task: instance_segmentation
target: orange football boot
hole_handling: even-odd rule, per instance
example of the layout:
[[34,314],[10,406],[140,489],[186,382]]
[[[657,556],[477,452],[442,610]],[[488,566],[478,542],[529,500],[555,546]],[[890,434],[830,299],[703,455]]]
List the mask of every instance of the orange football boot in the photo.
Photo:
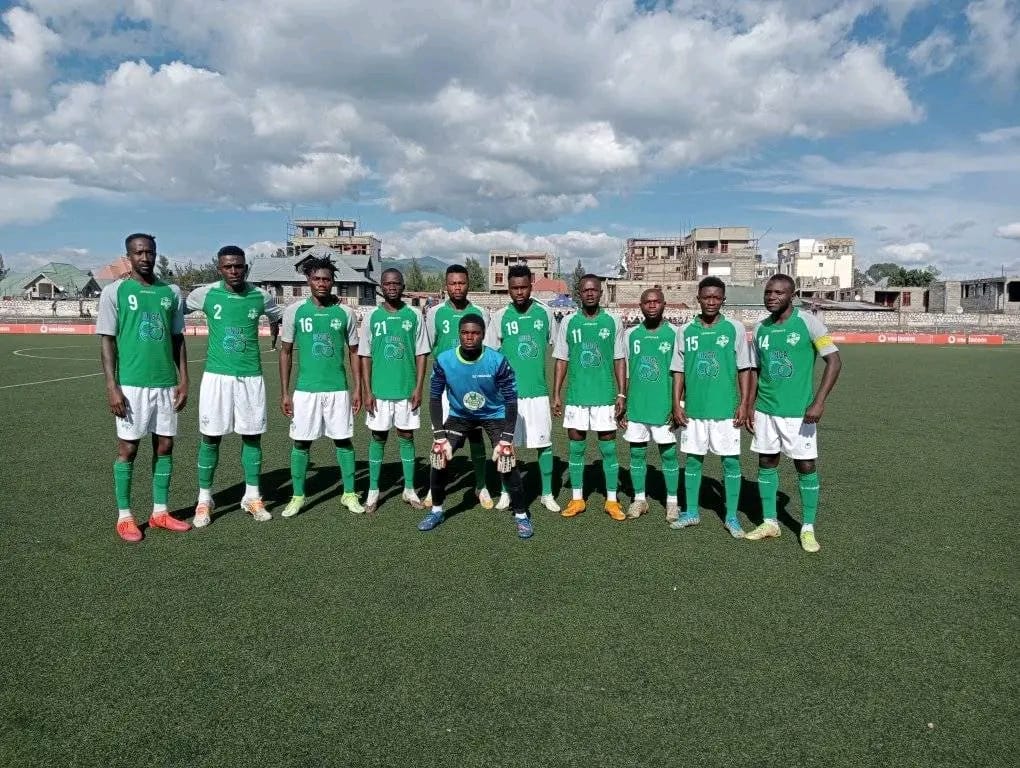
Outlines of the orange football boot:
[[627,519],[625,514],[622,509],[621,504],[617,501],[606,501],[604,508],[606,513],[613,519],[617,521],[623,521]]
[[142,540],[143,536],[135,521],[131,516],[126,518],[119,519],[116,526],[117,533],[124,541],[131,542],[138,542]]
[[149,519],[149,527],[160,528],[175,532],[186,532],[190,530],[192,526],[188,523],[177,519],[173,517],[167,512],[152,514]]
[[584,500],[572,499],[564,509],[560,512],[561,516],[569,518],[578,515],[586,509],[586,504]]

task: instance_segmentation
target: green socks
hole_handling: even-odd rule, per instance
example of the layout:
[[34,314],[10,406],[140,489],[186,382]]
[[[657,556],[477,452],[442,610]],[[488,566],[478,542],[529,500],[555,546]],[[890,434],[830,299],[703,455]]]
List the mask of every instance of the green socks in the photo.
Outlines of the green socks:
[[572,489],[579,491],[582,490],[583,484],[585,450],[586,446],[585,441],[570,440],[568,457],[569,465],[569,475]]
[[703,472],[704,456],[688,454],[684,466],[685,488],[685,512],[689,513],[698,514],[699,508],[699,498]]
[[199,489],[211,489],[213,486],[214,477],[219,457],[219,443],[210,443],[203,440],[199,445],[197,465],[198,485]]
[[661,467],[666,487],[666,494],[670,497],[676,497],[678,492],[679,480],[679,465],[678,450],[675,442],[664,446],[660,446]]
[[741,470],[739,456],[723,456],[722,465],[724,477],[724,485],[726,518],[736,518],[741,487]]
[[291,477],[293,489],[292,496],[303,497],[305,494],[305,482],[307,470],[309,462],[309,450],[293,446],[291,452]]
[[539,448],[537,458],[541,476],[541,483],[542,495],[552,495],[553,453],[551,445],[543,448]]
[[354,491],[355,459],[355,454],[352,446],[338,446],[336,449],[336,456],[338,464],[340,468],[343,490],[345,493]]
[[486,462],[487,458],[484,444],[480,438],[477,442],[473,441],[469,442],[470,455],[474,471],[476,491],[486,488]]
[[820,485],[817,471],[798,475],[799,490],[802,507],[803,520],[803,524],[808,525],[814,525],[817,513],[820,491]]
[[617,491],[619,470],[616,442],[614,438],[609,440],[599,440],[599,449],[603,459],[603,470],[605,478],[607,493],[614,493]]
[[171,479],[173,460],[171,455],[160,455],[154,457],[153,465],[152,492],[154,507],[160,507],[165,508],[168,503],[169,488]]
[[128,461],[123,461],[119,459],[114,462],[113,468],[115,496],[118,510],[129,510],[131,506],[131,491],[133,468],[133,463]]
[[260,479],[263,454],[262,456],[261,438],[242,436],[241,460],[246,486],[257,487]]
[[401,438],[398,438],[399,446],[399,453],[403,471],[405,489],[414,489],[414,484],[415,456],[414,443],[411,439]]
[[385,441],[379,440],[372,437],[369,442],[369,490],[378,490],[380,473],[385,449]]
[[631,479],[635,497],[643,497],[645,493],[645,489],[647,470],[647,445],[631,444],[630,449]]
[[765,468],[759,467],[758,478],[758,484],[762,507],[762,513],[765,520],[777,521],[777,499],[779,483],[779,473],[778,468]]

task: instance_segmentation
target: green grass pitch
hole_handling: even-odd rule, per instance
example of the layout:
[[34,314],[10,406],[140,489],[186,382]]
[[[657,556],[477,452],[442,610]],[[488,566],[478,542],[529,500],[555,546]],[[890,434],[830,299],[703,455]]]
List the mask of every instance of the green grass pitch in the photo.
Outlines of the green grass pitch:
[[[181,535],[153,530],[139,546],[115,538],[111,472],[115,444],[93,338],[0,336],[0,532],[3,560],[0,689],[0,765],[5,766],[793,766],[1010,766],[1018,764],[1017,426],[1020,349],[846,347],[844,374],[823,419],[818,557],[801,553],[790,517],[780,539],[756,544],[731,540],[722,527],[718,460],[707,460],[701,526],[670,532],[658,504],[640,521],[616,524],[601,512],[602,495],[595,493],[585,514],[568,521],[532,505],[537,535],[517,541],[508,515],[465,506],[467,458],[453,499],[461,511],[429,535],[414,530],[420,514],[401,504],[395,439],[387,449],[383,507],[370,519],[339,511],[333,451],[322,441],[314,448],[307,509],[296,519],[257,524],[238,510],[242,479],[237,438],[225,438],[217,480],[218,517],[210,528]],[[263,488],[276,514],[289,496],[289,441],[279,410],[275,354],[266,353],[271,409]],[[191,396],[176,447],[171,506],[184,515],[194,500],[199,363],[194,363]],[[745,445],[742,516],[746,529],[758,516],[753,464]],[[150,494],[147,444],[135,472],[135,514],[144,521]],[[794,520],[800,511],[792,466],[783,462],[781,500]],[[364,427],[357,434],[359,492],[367,488]],[[190,340],[191,358],[204,358],[204,341]],[[561,441],[557,469],[566,475]]]

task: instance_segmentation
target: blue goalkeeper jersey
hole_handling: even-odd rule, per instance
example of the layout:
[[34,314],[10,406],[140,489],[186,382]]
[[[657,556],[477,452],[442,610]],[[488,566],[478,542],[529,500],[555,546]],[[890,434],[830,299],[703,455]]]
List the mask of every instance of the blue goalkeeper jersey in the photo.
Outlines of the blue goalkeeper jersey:
[[500,352],[484,346],[481,356],[473,362],[462,358],[459,346],[441,353],[436,357],[430,391],[431,398],[440,398],[445,390],[448,395],[450,416],[465,419],[492,420],[506,418],[506,406],[518,400],[515,375],[506,358]]

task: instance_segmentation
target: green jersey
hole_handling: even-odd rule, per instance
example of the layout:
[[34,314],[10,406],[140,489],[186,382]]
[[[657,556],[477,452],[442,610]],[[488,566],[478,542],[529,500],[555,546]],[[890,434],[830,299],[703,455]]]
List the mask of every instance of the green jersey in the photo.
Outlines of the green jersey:
[[359,346],[359,356],[372,358],[371,392],[377,398],[387,400],[400,400],[409,399],[414,391],[417,380],[416,356],[429,354],[429,346],[421,313],[411,305],[403,304],[400,309],[391,312],[380,306],[367,313],[362,319]]
[[568,362],[565,405],[586,406],[601,406],[614,404],[618,394],[614,371],[614,360],[626,358],[622,321],[600,308],[595,316],[589,317],[582,311],[577,311],[560,323],[553,352],[554,358]]
[[183,302],[179,287],[157,280],[150,286],[131,278],[125,278],[111,283],[102,290],[97,315],[96,334],[115,337],[117,344],[117,377],[119,385],[156,388],[173,387],[179,382],[173,356],[172,336],[183,334],[184,326]]
[[685,411],[690,418],[708,420],[733,419],[740,401],[738,371],[751,369],[754,365],[746,330],[741,324],[721,315],[713,324],[706,326],[698,315],[680,328],[680,337],[670,370],[684,373],[684,393]]
[[818,355],[826,356],[838,351],[825,327],[818,319],[795,308],[790,316],[783,322],[775,322],[770,315],[756,325],[754,350],[759,370],[758,390],[755,409],[763,413],[780,417],[802,417],[813,399],[814,363]]
[[339,302],[325,306],[319,306],[310,298],[305,301],[289,305],[284,312],[281,334],[283,342],[293,344],[298,353],[299,371],[295,389],[304,392],[327,392],[349,390],[346,364],[348,347],[358,346],[358,332],[357,323],[351,311]]
[[627,417],[630,421],[660,427],[669,421],[672,410],[672,383],[670,368],[677,342],[677,330],[663,319],[656,329],[648,329],[643,323],[628,330],[625,337],[628,364]]
[[259,318],[264,315],[272,322],[280,322],[284,311],[266,291],[246,283],[239,293],[229,289],[223,282],[200,286],[187,296],[187,310],[192,311],[202,311],[206,316],[208,331],[208,344],[205,372],[237,377],[258,376],[262,375],[261,356],[258,340]]
[[459,346],[459,322],[462,317],[469,314],[474,314],[480,316],[488,327],[489,319],[486,311],[469,302],[463,310],[456,309],[450,302],[446,301],[429,309],[426,315],[425,328],[428,342],[434,357],[447,350]]
[[546,350],[555,340],[555,320],[548,307],[532,299],[527,311],[521,312],[512,304],[497,311],[487,329],[485,345],[502,352],[509,362],[516,377],[519,398],[548,397],[549,392],[546,367]]

